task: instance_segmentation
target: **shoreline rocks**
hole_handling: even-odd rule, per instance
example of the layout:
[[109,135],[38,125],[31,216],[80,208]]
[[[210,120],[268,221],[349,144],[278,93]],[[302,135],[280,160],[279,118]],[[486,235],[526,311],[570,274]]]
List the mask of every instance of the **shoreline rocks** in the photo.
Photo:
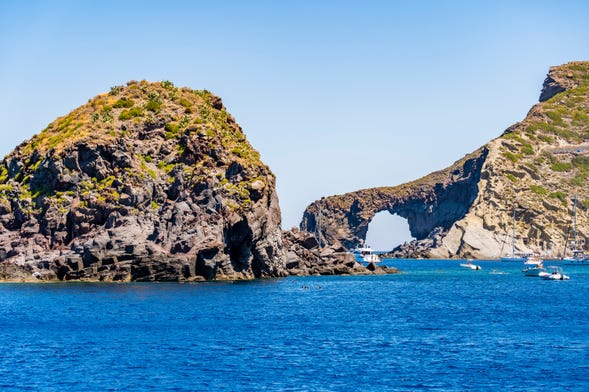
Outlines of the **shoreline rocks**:
[[[47,253],[43,256],[39,255],[41,261],[34,265],[30,263],[18,264],[8,262],[0,262],[0,282],[45,283],[60,281],[86,282],[182,282],[229,281],[252,280],[257,278],[250,275],[236,273],[230,274],[218,273],[211,275],[212,271],[198,270],[185,258],[163,258],[159,255],[136,258],[131,255],[108,253],[98,257],[89,252],[86,257],[72,251],[63,251],[58,254]],[[354,257],[339,246],[334,246],[321,248],[313,234],[294,229],[282,232],[286,255],[285,271],[279,276],[264,278],[276,278],[292,276],[349,275],[380,275],[401,273],[397,269],[372,263],[366,266],[356,262]]]
[[350,254],[340,245],[334,245],[321,247],[318,241],[314,235],[296,228],[292,228],[291,230],[283,232],[283,239],[287,252],[287,269],[290,275],[302,276],[313,275],[365,275],[388,274],[400,273],[397,269],[384,266],[380,266],[372,263],[365,267],[360,263],[356,262],[354,256]]

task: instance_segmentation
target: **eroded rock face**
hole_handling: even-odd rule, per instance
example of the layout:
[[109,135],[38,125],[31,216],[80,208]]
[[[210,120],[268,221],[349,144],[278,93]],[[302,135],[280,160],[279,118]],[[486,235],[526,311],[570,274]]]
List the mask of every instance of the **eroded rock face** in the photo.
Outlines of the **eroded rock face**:
[[411,234],[418,240],[424,240],[435,230],[447,231],[458,220],[464,217],[477,195],[481,168],[489,151],[483,148],[459,161],[449,168],[431,175],[423,179],[397,187],[388,187],[368,189],[319,200],[308,207],[304,213],[301,229],[317,234],[323,243],[332,244],[338,243],[349,249],[359,245],[366,237],[369,223],[378,212],[387,211],[407,219]]
[[175,87],[170,83],[130,82],[127,86],[113,88],[110,94],[103,94],[51,124],[42,132],[7,156],[0,164],[0,270],[6,278],[24,279],[23,275],[33,279],[77,279],[137,281],[168,281],[214,279],[246,279],[286,275],[279,208],[274,176],[247,141],[240,127],[226,111],[220,99],[207,92]]
[[[586,65],[582,62],[574,62],[561,66],[551,67],[544,82],[539,99],[540,102],[544,102],[555,96],[556,94],[579,87],[583,82],[583,75],[576,74],[578,71],[583,72]],[[576,68],[578,69],[571,69],[571,67]]]
[[386,210],[407,219],[411,233],[418,240],[395,249],[394,255],[403,257],[476,258],[495,259],[511,251],[511,233],[514,226],[511,212],[516,211],[515,233],[515,249],[526,252],[538,252],[550,257],[562,257],[572,249],[573,199],[577,198],[577,246],[582,247],[588,240],[589,174],[589,62],[573,62],[551,68],[544,85],[539,103],[532,108],[524,120],[508,128],[502,135],[448,168],[400,186],[369,189],[321,199],[307,207],[300,228],[316,233],[321,242],[328,244],[341,244],[348,248],[358,245],[365,239],[369,223],[376,213]]

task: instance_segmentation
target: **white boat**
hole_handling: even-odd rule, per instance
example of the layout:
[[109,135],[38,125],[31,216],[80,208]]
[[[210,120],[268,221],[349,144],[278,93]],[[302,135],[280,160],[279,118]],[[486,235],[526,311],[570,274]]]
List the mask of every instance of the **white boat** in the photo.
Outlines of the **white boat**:
[[566,264],[573,265],[589,265],[589,255],[583,250],[577,248],[577,235],[576,214],[576,209],[577,197],[575,196],[573,200],[574,202],[574,235],[572,255],[568,257],[564,257],[563,260]]
[[567,265],[589,265],[589,254],[587,254],[584,250],[580,250],[577,249],[573,250],[573,255],[569,257],[564,257],[563,260]]
[[482,270],[482,267],[478,265],[471,263],[471,261],[469,261],[466,263],[460,264],[460,267],[467,268],[474,270]]
[[564,274],[561,267],[555,266],[548,266],[547,268],[546,266],[546,271],[539,274],[539,277],[545,280],[569,280],[570,278],[568,275]]
[[515,207],[513,209],[513,225],[512,229],[511,250],[511,255],[507,256],[500,257],[500,261],[505,262],[525,262],[531,255],[530,253],[520,252],[516,252],[515,249]]
[[382,261],[377,254],[375,254],[371,247],[367,245],[353,249],[351,253],[353,254],[357,262],[371,263],[372,262],[377,263]]
[[537,257],[531,257],[524,262],[524,267],[523,271],[525,276],[538,277],[543,273],[546,273],[546,270],[544,269],[542,260]]
[[531,255],[530,253],[518,252],[514,252],[509,256],[505,256],[500,258],[500,261],[505,262],[525,262],[529,259]]

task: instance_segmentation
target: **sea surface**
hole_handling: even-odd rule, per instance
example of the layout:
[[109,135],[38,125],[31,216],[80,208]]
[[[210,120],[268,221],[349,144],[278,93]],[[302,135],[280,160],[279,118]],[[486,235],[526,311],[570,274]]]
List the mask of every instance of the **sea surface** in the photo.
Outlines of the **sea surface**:
[[99,284],[81,283],[27,284],[0,284],[0,391],[292,391],[479,391],[497,390],[524,391],[589,391],[589,266],[564,266],[570,281],[548,281],[522,276],[520,263],[479,262],[483,271],[461,269],[458,261],[385,260],[386,264],[403,269],[403,274],[382,276],[298,277],[247,282],[182,284],[164,283]]

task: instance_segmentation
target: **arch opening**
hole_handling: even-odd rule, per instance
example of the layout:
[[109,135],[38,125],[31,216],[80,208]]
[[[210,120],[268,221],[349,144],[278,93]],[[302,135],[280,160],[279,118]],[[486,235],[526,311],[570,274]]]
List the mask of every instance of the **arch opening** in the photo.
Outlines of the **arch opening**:
[[410,233],[408,220],[396,214],[392,214],[387,211],[381,211],[375,215],[369,224],[365,243],[371,246],[373,249],[383,251],[390,251],[406,242],[410,242],[416,239]]

